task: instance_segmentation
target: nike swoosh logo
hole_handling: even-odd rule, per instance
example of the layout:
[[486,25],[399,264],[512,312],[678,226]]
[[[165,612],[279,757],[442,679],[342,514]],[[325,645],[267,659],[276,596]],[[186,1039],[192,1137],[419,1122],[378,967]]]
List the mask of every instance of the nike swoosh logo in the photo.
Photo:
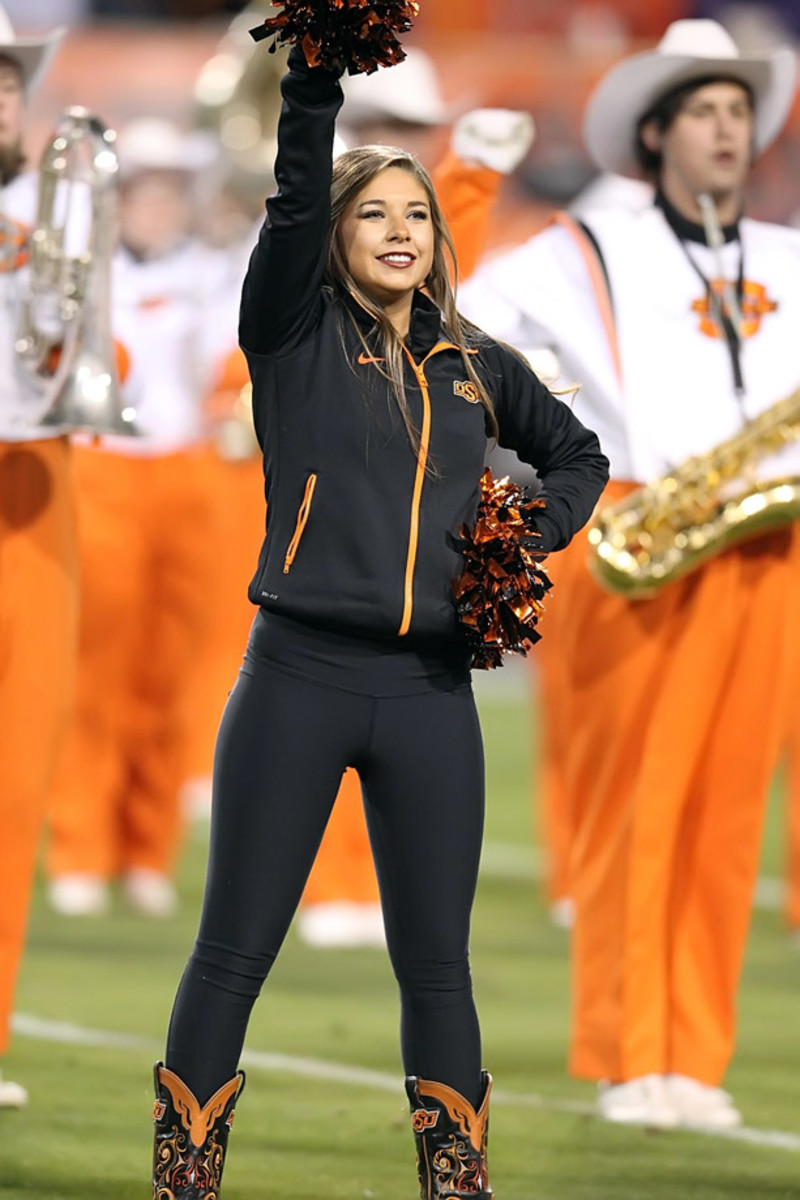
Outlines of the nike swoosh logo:
[[386,360],[383,358],[369,357],[362,352],[359,356],[358,361],[359,365],[367,365],[375,363],[380,363]]

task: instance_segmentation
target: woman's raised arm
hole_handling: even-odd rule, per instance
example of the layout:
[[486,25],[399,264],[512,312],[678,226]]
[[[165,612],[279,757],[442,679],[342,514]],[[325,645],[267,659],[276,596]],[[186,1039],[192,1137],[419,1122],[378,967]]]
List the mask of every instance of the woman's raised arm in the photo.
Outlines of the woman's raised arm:
[[302,50],[295,46],[289,54],[289,70],[281,85],[283,103],[278,130],[278,149],[275,171],[278,192],[266,200],[266,218],[251,258],[242,291],[238,339],[244,350],[258,355],[288,350],[301,342],[316,325],[321,305],[320,290],[325,267],[330,216],[330,190],[335,119],[343,98],[337,75],[321,68],[309,68]]

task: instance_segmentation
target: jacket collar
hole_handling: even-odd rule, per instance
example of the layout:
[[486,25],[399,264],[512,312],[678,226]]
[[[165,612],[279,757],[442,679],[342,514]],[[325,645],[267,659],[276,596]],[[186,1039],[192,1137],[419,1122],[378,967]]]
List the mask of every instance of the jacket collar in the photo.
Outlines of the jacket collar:
[[[440,310],[430,298],[418,290],[414,295],[407,346],[412,355],[417,361],[425,357],[441,339],[442,331],[442,318]],[[376,331],[376,323],[371,315],[365,310],[354,296],[350,293],[341,295],[343,302],[367,338]]]

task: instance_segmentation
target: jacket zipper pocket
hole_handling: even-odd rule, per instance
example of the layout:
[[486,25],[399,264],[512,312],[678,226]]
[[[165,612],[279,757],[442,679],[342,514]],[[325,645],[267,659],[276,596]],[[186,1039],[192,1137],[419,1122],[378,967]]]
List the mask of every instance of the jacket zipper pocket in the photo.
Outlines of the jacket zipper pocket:
[[317,480],[317,474],[310,474],[307,479],[303,499],[298,513],[295,531],[286,552],[283,569],[283,574],[288,574],[294,561],[303,534],[309,517],[314,492]]

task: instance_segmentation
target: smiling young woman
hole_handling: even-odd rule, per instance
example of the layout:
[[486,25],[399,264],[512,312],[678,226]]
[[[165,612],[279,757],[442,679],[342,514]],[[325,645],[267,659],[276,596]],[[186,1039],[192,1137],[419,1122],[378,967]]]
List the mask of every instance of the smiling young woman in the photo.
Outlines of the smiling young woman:
[[408,335],[414,292],[424,285],[433,263],[435,233],[432,220],[430,199],[426,189],[411,171],[401,166],[389,166],[382,171],[352,200],[340,222],[338,234],[343,254],[353,279],[375,302],[381,305],[402,338]]
[[343,97],[336,74],[307,65],[302,51],[293,49],[284,81],[276,182],[243,288],[239,334],[252,377],[254,418],[263,457],[268,523],[249,596],[258,608],[241,673],[227,705],[217,744],[209,873],[200,931],[174,1005],[164,1066],[157,1065],[155,1195],[165,1195],[179,1178],[184,1200],[200,1200],[217,1187],[234,1104],[244,1079],[236,1071],[250,1010],[273,964],[300,897],[346,767],[360,773],[383,906],[387,942],[402,1001],[402,1051],[424,1195],[490,1197],[485,1151],[490,1079],[483,1067],[468,957],[470,916],[480,854],[484,803],[482,745],[470,683],[470,653],[451,594],[463,562],[457,532],[474,521],[487,438],[493,433],[538,469],[547,506],[538,522],[543,551],[563,547],[588,518],[606,480],[607,464],[595,436],[543,387],[521,358],[460,319],[449,280],[452,244],[430,180],[415,158],[398,149],[370,145],[346,152],[332,165],[333,124]]

